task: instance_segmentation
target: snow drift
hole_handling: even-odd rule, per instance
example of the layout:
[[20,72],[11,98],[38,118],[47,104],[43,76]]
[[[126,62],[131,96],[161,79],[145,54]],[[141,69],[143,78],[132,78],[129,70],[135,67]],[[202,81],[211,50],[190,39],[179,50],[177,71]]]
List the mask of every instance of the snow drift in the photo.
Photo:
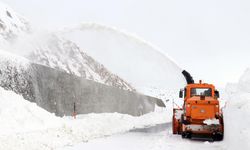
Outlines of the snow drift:
[[229,84],[226,88],[227,99],[226,108],[224,109],[225,127],[225,137],[226,149],[234,150],[239,148],[244,149],[250,149],[250,127],[249,129],[250,121],[250,89],[250,69],[247,69],[240,79],[238,83],[239,84]]
[[0,87],[0,127],[2,130],[0,134],[0,135],[13,134],[35,131],[43,129],[47,129],[49,128],[56,127],[61,124],[59,118],[56,117],[50,113],[39,107],[35,104],[23,99],[22,95],[18,95],[11,91],[7,91]]
[[98,61],[103,64],[113,72],[127,81],[133,85],[137,89],[151,86],[164,89],[169,88],[177,88],[181,87],[185,84],[185,80],[181,73],[182,69],[172,60],[168,57],[160,52],[159,53],[159,49],[147,42],[135,36],[125,32],[118,30],[115,28],[93,23],[84,23],[76,27],[62,29],[58,34],[66,39],[74,42],[82,49],[88,54],[94,58]]

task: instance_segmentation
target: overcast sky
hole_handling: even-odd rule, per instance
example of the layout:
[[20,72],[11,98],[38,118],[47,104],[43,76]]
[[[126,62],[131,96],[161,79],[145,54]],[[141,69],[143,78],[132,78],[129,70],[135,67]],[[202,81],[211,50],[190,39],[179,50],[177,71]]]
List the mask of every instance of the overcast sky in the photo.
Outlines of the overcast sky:
[[81,22],[95,22],[113,26],[127,31],[136,34],[141,37],[159,47],[174,59],[181,67],[186,69],[192,73],[196,80],[202,79],[206,81],[222,87],[228,82],[236,82],[245,69],[250,66],[250,1],[232,0],[39,0],[1,0],[23,15],[33,24],[42,28],[46,28],[55,29],[59,27],[77,24]]

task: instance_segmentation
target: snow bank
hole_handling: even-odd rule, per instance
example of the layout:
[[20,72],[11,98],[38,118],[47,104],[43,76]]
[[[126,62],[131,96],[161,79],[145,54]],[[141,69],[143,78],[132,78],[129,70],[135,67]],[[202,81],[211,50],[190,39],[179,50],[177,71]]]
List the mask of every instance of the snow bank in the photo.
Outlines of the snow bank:
[[[46,129],[54,127],[58,127],[61,123],[59,119],[53,115],[43,109],[39,107],[34,103],[30,103],[29,101],[24,100],[22,96],[18,95],[11,91],[7,91],[2,88],[0,88],[0,129],[2,129],[0,135],[4,135],[8,134],[19,133],[34,131],[39,130]],[[50,121],[53,120],[53,122]]]
[[229,96],[227,96],[228,100],[226,104],[226,108],[224,110],[225,133],[225,137],[226,149],[232,149],[232,150],[240,148],[243,149],[250,149],[250,127],[249,129],[250,121],[250,92],[250,69],[247,69],[240,79],[237,85],[233,84],[229,84],[229,87],[226,88],[226,91]]
[[239,92],[250,93],[250,69],[249,67],[241,77],[239,81],[238,88],[238,90]]
[[34,103],[24,100],[21,96],[9,91],[0,88],[0,126],[1,130],[0,137],[0,149],[6,149],[10,150],[19,149],[19,150],[34,149],[39,150],[54,149],[82,142],[86,142],[92,139],[128,131],[135,128],[141,128],[157,124],[166,123],[166,112],[157,112],[144,115],[145,116],[135,117],[128,115],[115,113],[93,114],[81,115],[74,119],[70,117],[66,117],[60,118],[46,111],[39,107]]
[[[19,149],[23,150],[30,149],[42,150],[53,149],[76,144],[82,142],[86,142],[93,139],[128,131],[135,128],[142,128],[148,126],[165,122],[165,115],[158,113],[154,113],[148,114],[144,116],[139,117],[135,117],[115,113],[113,114],[93,114],[78,116],[76,120],[69,118],[58,118],[63,122],[61,127],[55,128],[49,128],[44,130],[40,130],[35,132],[29,132],[20,134],[12,134],[8,135],[0,136],[0,149]],[[49,122],[54,122],[52,118]]]
[[67,127],[69,127],[77,140],[75,141],[87,141],[94,138],[106,136],[114,134],[128,131],[135,128],[143,128],[149,126],[151,126],[157,124],[165,123],[166,121],[166,114],[160,113],[151,113],[144,115],[140,117],[134,117],[129,115],[114,113],[104,113],[102,114],[96,114],[80,115],[77,120],[72,120],[72,118],[65,118],[67,122],[66,123]]

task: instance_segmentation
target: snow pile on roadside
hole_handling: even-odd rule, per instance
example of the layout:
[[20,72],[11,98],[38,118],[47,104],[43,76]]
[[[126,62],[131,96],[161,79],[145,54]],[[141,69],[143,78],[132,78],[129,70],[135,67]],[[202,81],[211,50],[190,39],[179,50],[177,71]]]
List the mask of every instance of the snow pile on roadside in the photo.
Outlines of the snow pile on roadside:
[[249,126],[250,122],[250,90],[250,69],[247,69],[239,81],[238,84],[233,87],[231,86],[234,84],[230,84],[228,88],[226,88],[228,96],[228,100],[224,112],[225,132],[225,136],[226,148],[229,149],[238,149],[239,147],[242,149],[250,149],[250,130]]
[[[161,113],[154,113],[148,114],[144,116],[138,117],[134,117],[127,115],[115,113],[113,114],[93,114],[83,115],[76,117],[79,119],[73,119],[68,117],[64,118],[58,118],[63,122],[61,127],[55,128],[50,128],[42,130],[38,130],[34,132],[19,133],[6,135],[0,135],[0,149],[15,149],[24,150],[29,149],[44,150],[48,150],[55,149],[76,144],[83,142],[87,142],[93,139],[120,133],[128,131],[135,128],[142,128],[150,126],[157,124],[165,123],[165,114]],[[54,122],[52,118],[49,122]]]
[[[7,91],[2,88],[0,88],[0,125],[1,131],[0,135],[4,135],[8,134],[19,133],[34,131],[38,130],[51,128],[60,126],[62,124],[60,119],[50,113],[39,107],[34,103],[30,103],[29,101],[24,100],[22,96],[18,95],[11,91]],[[53,122],[50,121],[53,120]]]
[[81,115],[76,118],[79,118],[75,120],[70,117],[71,118],[63,118],[66,119],[66,126],[71,130],[73,137],[77,139],[75,141],[81,142],[82,141],[87,141],[94,138],[106,136],[118,133],[126,132],[132,129],[137,128],[142,128],[150,126],[157,124],[165,123],[166,121],[166,115],[168,114],[162,113],[151,113],[138,117],[134,117],[129,115],[116,113],[105,113],[101,114],[93,114]]
[[128,115],[115,113],[93,114],[79,115],[76,120],[69,117],[60,118],[42,109],[35,104],[25,100],[20,96],[11,91],[7,91],[0,87],[0,126],[1,130],[0,137],[0,149],[20,149],[18,150],[34,149],[39,150],[54,149],[87,141],[96,138],[128,131],[135,128],[142,128],[166,122],[166,113],[160,112],[150,113],[139,117],[135,117]]

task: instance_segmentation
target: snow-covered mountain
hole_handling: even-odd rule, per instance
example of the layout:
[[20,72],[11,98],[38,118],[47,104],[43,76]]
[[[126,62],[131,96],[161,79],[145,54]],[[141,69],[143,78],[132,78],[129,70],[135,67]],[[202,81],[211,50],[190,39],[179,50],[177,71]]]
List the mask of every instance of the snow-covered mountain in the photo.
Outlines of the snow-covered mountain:
[[99,63],[93,58],[89,56],[81,49],[74,43],[68,40],[63,39],[51,34],[34,35],[30,34],[25,34],[30,32],[30,26],[28,22],[5,4],[0,3],[0,48],[5,49],[11,52],[15,52],[19,54],[24,53],[28,51],[28,59],[36,63],[42,64],[47,66],[65,71],[68,73],[80,76],[84,78],[115,87],[126,90],[134,91],[134,88],[125,81],[116,75],[112,73],[101,64]]
[[69,40],[74,42],[82,49],[88,54],[94,58],[98,61],[103,64],[113,72],[127,81],[132,84],[132,86],[141,91],[143,91],[139,89],[146,87],[155,87],[163,89],[171,89],[183,87],[185,80],[181,73],[182,69],[171,59],[166,55],[160,52],[158,48],[147,42],[133,35],[119,30],[115,28],[102,25],[94,23],[84,23],[78,26],[69,28],[64,28],[58,32],[59,35]]
[[30,26],[28,22],[28,21],[14,11],[6,5],[0,2],[0,41],[1,43],[8,42],[12,42],[16,38],[18,34],[25,33],[30,31]]
[[[29,54],[28,58],[34,62],[40,64],[44,65],[67,72],[67,73],[75,75],[91,80],[111,86],[113,86],[125,90],[134,91],[134,88],[125,81],[116,75],[112,73],[101,64],[96,61],[91,57],[89,56],[74,43],[68,40],[66,40],[55,35],[48,34],[45,41],[41,44],[37,44],[37,48]],[[44,39],[46,38],[41,38]]]
[[33,31],[33,34],[27,34],[21,35],[19,39],[12,41],[16,38],[6,38],[9,37],[14,37],[23,32],[27,32],[30,30],[29,23],[12,10],[0,2],[0,19],[4,22],[0,37],[5,41],[12,42],[7,47],[0,43],[0,47],[12,52],[19,52],[18,54],[24,54],[31,61],[64,71],[68,73],[80,76],[84,78],[122,89],[129,90],[136,90],[144,93],[143,89],[146,88],[173,89],[178,89],[185,84],[185,80],[181,73],[182,69],[171,59],[166,55],[160,52],[158,48],[147,42],[131,34],[118,30],[115,28],[93,23],[88,23],[82,24],[76,27],[65,28],[62,30],[51,33],[44,33]]

